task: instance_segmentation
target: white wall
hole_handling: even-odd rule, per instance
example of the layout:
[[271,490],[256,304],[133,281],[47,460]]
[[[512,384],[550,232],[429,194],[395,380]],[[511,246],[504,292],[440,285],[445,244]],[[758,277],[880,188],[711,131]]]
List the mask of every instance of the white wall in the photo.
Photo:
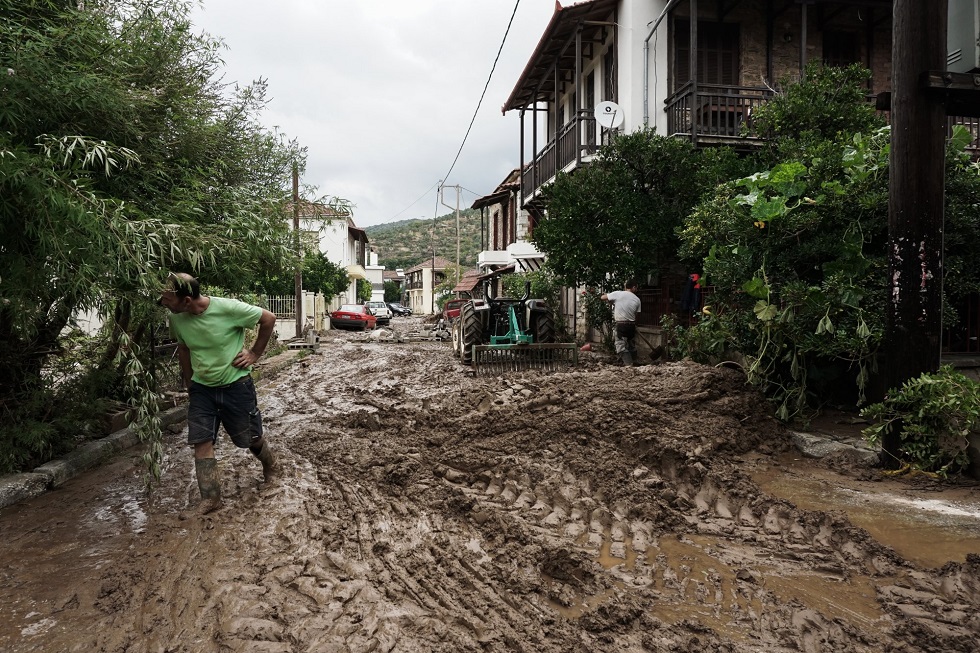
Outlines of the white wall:
[[[623,131],[630,133],[644,127],[644,41],[667,4],[667,0],[622,0],[617,9],[616,57],[617,67],[617,101],[624,113]],[[656,128],[658,134],[665,135],[667,123],[663,100],[669,95],[668,80],[668,21],[666,17],[649,41],[648,66],[648,98],[649,126]],[[582,77],[578,84],[568,86],[558,102],[565,107],[565,121],[569,119],[574,108],[569,106],[572,93],[577,91],[577,101],[581,103],[587,97],[583,87],[590,71],[595,71],[596,102],[602,101],[602,90],[605,84],[602,60],[612,36],[605,43],[595,48],[594,57],[582,63]],[[542,148],[553,136],[547,133],[547,114],[539,111],[536,118],[528,118],[526,125],[528,142],[526,146],[530,152],[531,121],[536,119],[538,123],[538,150]],[[555,115],[552,107],[552,121]]]
[[[620,105],[625,111],[624,131],[633,132],[643,127],[644,109],[644,40],[667,4],[666,0],[628,0],[620,3],[619,19],[630,31],[620,30],[618,54],[619,68],[618,72]],[[648,68],[648,106],[650,127],[655,127],[658,134],[665,135],[667,124],[664,101],[669,94],[668,81],[668,19],[664,18],[653,37],[649,39]]]

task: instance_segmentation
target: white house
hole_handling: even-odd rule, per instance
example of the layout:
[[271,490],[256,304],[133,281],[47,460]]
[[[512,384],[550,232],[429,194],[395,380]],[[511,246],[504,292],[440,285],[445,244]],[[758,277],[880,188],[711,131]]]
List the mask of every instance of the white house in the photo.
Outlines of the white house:
[[366,279],[371,283],[372,292],[370,301],[384,302],[384,278],[385,266],[379,264],[378,254],[372,246],[368,254],[368,264],[364,266],[365,268]]
[[445,270],[454,264],[442,257],[434,256],[417,265],[405,270],[405,289],[409,306],[415,314],[435,314],[436,305],[435,288],[445,280]]
[[[520,152],[519,178],[508,177],[494,194],[481,199],[473,206],[499,213],[499,222],[481,262],[487,269],[519,261],[523,253],[507,251],[520,242],[522,222],[530,233],[546,216],[540,193],[561,172],[571,173],[590,164],[600,149],[617,132],[631,133],[644,128],[655,129],[658,134],[688,140],[698,147],[727,145],[744,152],[760,147],[763,140],[747,131],[754,111],[771,97],[779,81],[801,77],[809,59],[837,66],[859,63],[872,72],[868,93],[873,95],[890,89],[892,0],[875,0],[590,0],[556,5],[552,17],[501,110],[520,113],[520,133],[514,136]],[[644,310],[638,320],[641,326],[659,330],[661,314],[677,311],[689,275],[684,267],[665,262],[647,288],[641,288]],[[577,314],[576,294],[565,294],[565,316]]]
[[346,292],[335,298],[333,304],[356,303],[357,299],[356,284],[358,279],[368,279],[366,267],[369,240],[364,230],[357,227],[350,215],[327,206],[313,204],[309,202],[300,204],[299,219],[300,229],[304,234],[305,242],[315,242],[319,251],[332,262],[346,269],[350,277],[350,283]]

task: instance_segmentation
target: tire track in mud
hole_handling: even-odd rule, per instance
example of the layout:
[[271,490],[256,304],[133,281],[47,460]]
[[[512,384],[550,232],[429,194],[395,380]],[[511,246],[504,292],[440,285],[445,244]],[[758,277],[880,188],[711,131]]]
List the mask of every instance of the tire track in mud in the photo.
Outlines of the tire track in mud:
[[259,487],[260,468],[253,458],[223,443],[218,455],[227,506],[208,518],[179,519],[177,512],[197,500],[192,456],[175,433],[162,484],[144,505],[149,523],[139,532],[125,535],[93,575],[97,582],[46,618],[56,624],[30,641],[42,649],[114,652],[497,651],[718,651],[973,651],[980,629],[980,556],[936,570],[917,569],[836,513],[805,511],[765,493],[748,477],[747,466],[787,447],[785,434],[769,419],[767,407],[731,372],[678,362],[625,371],[588,363],[573,372],[477,380],[452,361],[447,343],[384,344],[360,335],[329,333],[317,353],[259,385],[268,432],[283,465],[283,477],[271,487]]
[[[568,559],[547,578],[548,584],[562,586],[543,599],[565,616],[578,618],[595,606],[593,590],[600,599],[607,594],[601,585],[591,590],[571,581],[608,573],[620,591],[654,590],[659,606],[650,608],[658,618],[681,620],[697,615],[700,621],[733,638],[742,638],[748,631],[759,644],[767,641],[766,630],[772,630],[777,620],[785,633],[797,633],[788,639],[801,650],[817,650],[806,644],[812,633],[818,633],[822,643],[844,651],[852,639],[832,622],[845,615],[859,620],[864,629],[872,625],[876,618],[837,609],[837,614],[822,615],[812,610],[802,621],[800,612],[782,610],[780,596],[766,590],[762,579],[752,569],[758,558],[771,553],[753,546],[737,546],[715,538],[662,533],[655,522],[630,517],[631,506],[623,500],[610,505],[590,491],[588,480],[579,479],[566,470],[554,474],[562,480],[559,488],[548,482],[536,485],[528,484],[529,475],[509,470],[462,477],[457,470],[447,469],[441,472],[475,500],[474,511],[484,520],[487,512],[528,524],[528,529],[555,550],[576,549],[594,564],[578,569],[568,569]],[[743,524],[742,538],[766,528],[769,534],[791,535],[797,529],[784,519],[776,529],[766,515]],[[784,562],[782,573],[813,576],[809,562],[800,560],[796,566]]]
[[[518,472],[512,464],[474,474],[454,467],[450,461],[435,464],[435,473],[473,500],[473,518],[484,524],[492,516],[525,523],[531,533],[554,546],[578,548],[625,586],[657,589],[659,600],[672,593],[679,606],[701,605],[711,609],[715,628],[738,641],[749,623],[755,643],[805,650],[861,650],[878,645],[878,632],[908,616],[887,600],[888,582],[905,583],[907,574],[902,560],[838,516],[797,510],[793,505],[767,497],[728,467],[718,479],[690,452],[663,449],[650,479],[672,499],[670,509],[688,525],[691,535],[674,532],[658,538],[654,522],[628,518],[632,507],[622,502],[609,505],[589,491],[590,479],[580,479],[567,469],[550,473],[548,482],[531,483],[531,475],[543,475],[532,462]],[[950,617],[963,613],[933,596],[934,614],[921,614],[931,637],[940,637],[954,644],[961,634],[949,629]],[[495,423],[495,433],[522,431],[504,417]],[[768,559],[778,561],[778,574],[767,568]],[[711,398],[711,389],[698,393],[700,399]],[[546,598],[561,609],[561,599]],[[699,560],[701,569],[687,563]],[[665,403],[652,398],[650,405]]]

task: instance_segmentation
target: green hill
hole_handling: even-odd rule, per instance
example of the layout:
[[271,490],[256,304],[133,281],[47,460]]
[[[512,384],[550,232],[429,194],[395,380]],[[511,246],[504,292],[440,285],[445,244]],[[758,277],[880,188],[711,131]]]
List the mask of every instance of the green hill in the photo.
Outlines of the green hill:
[[[398,268],[406,269],[431,258],[435,247],[435,255],[451,261],[456,261],[456,224],[455,211],[433,219],[412,219],[365,227],[371,245],[379,254],[379,264],[390,270]],[[459,229],[460,255],[461,265],[465,268],[475,267],[481,244],[480,232],[481,226],[480,210],[463,208],[460,212]]]

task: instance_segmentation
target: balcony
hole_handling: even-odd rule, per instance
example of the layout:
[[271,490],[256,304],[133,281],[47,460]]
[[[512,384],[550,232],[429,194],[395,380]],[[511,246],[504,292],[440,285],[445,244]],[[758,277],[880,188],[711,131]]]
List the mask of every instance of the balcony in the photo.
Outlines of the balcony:
[[[728,145],[740,150],[750,150],[760,146],[763,140],[752,133],[752,113],[774,94],[769,88],[699,84],[696,92],[689,82],[665,101],[668,135],[690,139],[698,145]],[[531,200],[542,186],[554,179],[557,173],[568,169],[572,163],[580,163],[583,157],[594,155],[601,145],[607,144],[613,132],[603,129],[601,138],[597,138],[595,119],[591,111],[582,110],[559,130],[556,137],[539,150],[532,162],[526,165],[522,175],[522,195],[525,203]],[[953,125],[964,125],[975,138],[966,150],[975,159],[980,159],[980,118],[951,116],[948,122],[951,131]]]
[[[765,87],[728,86],[707,84],[699,84],[695,95],[692,84],[688,83],[664,102],[667,115],[667,134],[690,139],[698,145],[727,145],[744,150],[758,147],[763,140],[752,133],[752,113],[772,96],[772,91]],[[974,136],[966,151],[975,159],[980,158],[980,117],[949,116],[948,127],[950,134],[954,125],[962,125]],[[868,100],[873,104],[876,98],[872,96]],[[888,113],[884,110],[883,114],[888,121]]]
[[740,148],[753,148],[761,144],[761,139],[749,134],[752,112],[772,95],[772,91],[765,87],[728,86],[708,84],[698,84],[696,94],[690,81],[665,101],[665,111],[667,115],[667,135],[686,137],[697,143],[734,146]]
[[[594,117],[591,110],[580,110],[573,119],[560,128],[556,136],[536,154],[533,161],[525,167],[522,176],[522,196],[526,201],[532,198],[538,189],[574,162],[580,162],[582,157],[593,155],[597,152],[596,126]],[[608,142],[608,137],[604,136],[603,143]]]

